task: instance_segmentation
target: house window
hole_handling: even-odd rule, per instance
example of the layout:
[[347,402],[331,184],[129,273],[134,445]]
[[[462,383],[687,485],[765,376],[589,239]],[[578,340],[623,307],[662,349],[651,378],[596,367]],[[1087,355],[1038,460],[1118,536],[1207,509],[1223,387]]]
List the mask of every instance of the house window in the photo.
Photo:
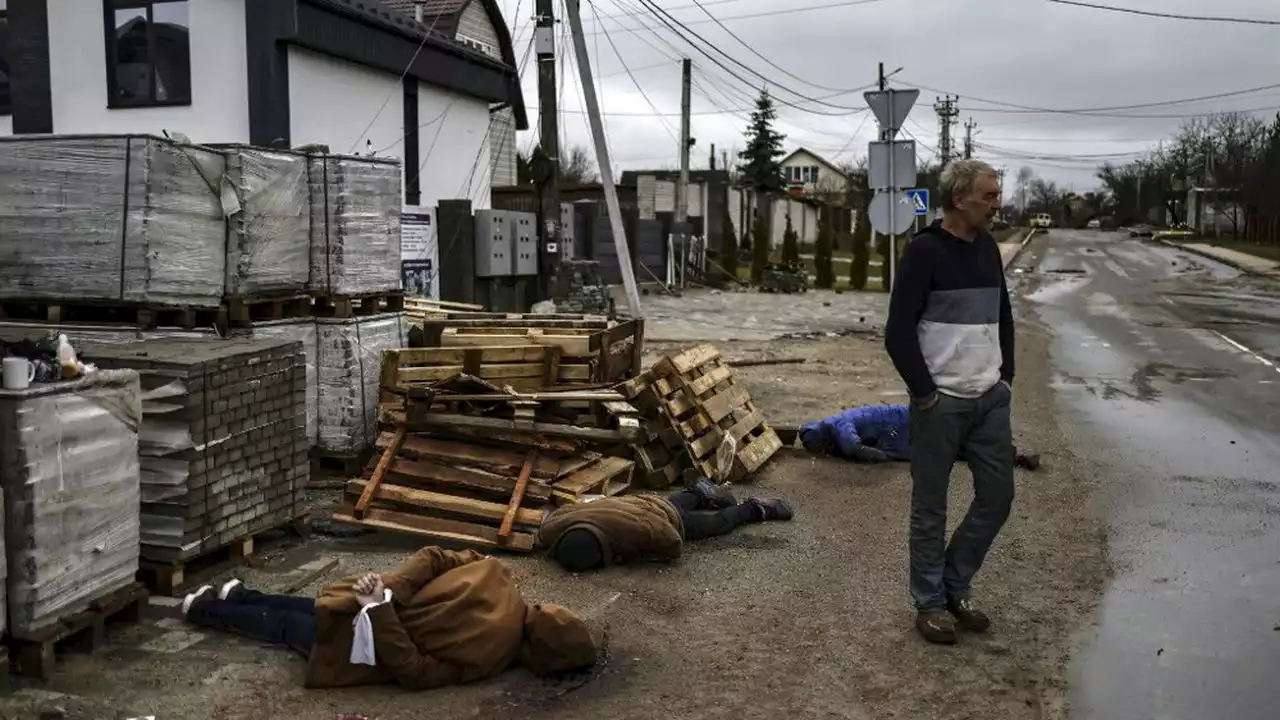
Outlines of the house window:
[[8,115],[12,113],[11,96],[9,50],[10,42],[7,13],[7,0],[0,0],[0,115]]
[[191,103],[189,0],[104,0],[105,16],[108,105],[112,107],[187,105]]

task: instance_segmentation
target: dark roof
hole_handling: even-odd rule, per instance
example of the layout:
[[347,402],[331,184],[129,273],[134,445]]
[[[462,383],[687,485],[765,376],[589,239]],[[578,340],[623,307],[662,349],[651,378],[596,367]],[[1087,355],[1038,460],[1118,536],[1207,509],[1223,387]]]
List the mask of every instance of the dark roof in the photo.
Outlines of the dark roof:
[[[420,25],[414,20],[417,3],[413,0],[381,0],[381,4],[407,18],[412,23],[451,40],[455,38],[462,14],[472,2],[481,2],[498,38],[500,53],[504,63],[512,67],[518,74],[519,70],[510,32],[497,0],[426,0],[422,3],[424,18]],[[511,105],[515,112],[518,130],[528,130],[529,125],[518,76],[514,85]]]
[[425,39],[425,46],[460,57],[473,64],[501,69],[507,76],[506,100],[514,112],[518,130],[528,129],[528,122],[519,75],[509,33],[495,0],[483,0],[500,42],[502,57],[500,61],[455,41],[452,35],[443,33],[440,28],[416,22],[413,17],[412,3],[407,12],[390,7],[388,2],[402,4],[405,0],[299,0],[308,4],[330,9],[365,24],[418,41]]
[[[619,185],[634,186],[639,176],[650,175],[661,180],[676,180],[679,176],[679,170],[624,170],[619,181]],[[729,176],[728,171],[718,169],[716,170],[693,170],[689,171],[690,182],[729,182]]]

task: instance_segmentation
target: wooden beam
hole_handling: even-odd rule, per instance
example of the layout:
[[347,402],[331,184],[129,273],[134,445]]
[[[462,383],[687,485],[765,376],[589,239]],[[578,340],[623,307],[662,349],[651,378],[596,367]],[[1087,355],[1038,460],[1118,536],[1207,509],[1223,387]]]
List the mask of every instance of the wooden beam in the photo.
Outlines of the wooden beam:
[[363,520],[352,516],[350,505],[337,508],[331,518],[334,522],[358,525],[375,529],[409,534],[434,540],[468,544],[484,548],[503,549],[530,552],[534,546],[534,535],[529,533],[513,532],[504,543],[500,543],[496,528],[472,523],[427,517],[377,508],[370,509]]
[[[509,498],[515,486],[515,478],[508,475],[491,474],[464,467],[457,467],[428,460],[413,460],[398,458],[389,472],[390,478],[398,485],[409,485],[442,491],[465,492],[498,501]],[[525,489],[525,497],[533,503],[547,503],[551,497],[549,488],[540,484],[532,483]]]
[[[385,483],[376,490],[375,501],[390,502],[430,510],[436,510],[465,516],[490,523],[504,523],[509,513],[513,524],[536,526],[541,524],[543,514],[536,509],[515,507],[516,512],[510,513],[510,505]],[[347,486],[348,494],[360,493],[368,487],[365,480],[350,480]],[[529,480],[525,477],[526,486]],[[511,531],[509,526],[506,535]]]
[[510,500],[506,513],[502,519],[498,534],[500,538],[507,538],[511,533],[513,525],[517,518],[527,485],[529,481],[533,466],[538,456],[538,449],[532,449],[528,453]]
[[561,437],[598,443],[615,444],[628,444],[639,439],[638,428],[628,432],[623,431],[552,423],[534,422],[518,426],[511,420],[463,415],[446,414],[431,412],[409,413],[408,424],[411,429],[426,429],[459,427],[510,432],[522,429],[552,437]]
[[367,485],[353,509],[354,517],[363,518],[372,499],[400,448],[406,436],[406,429],[402,426],[396,430],[390,442],[386,447]]

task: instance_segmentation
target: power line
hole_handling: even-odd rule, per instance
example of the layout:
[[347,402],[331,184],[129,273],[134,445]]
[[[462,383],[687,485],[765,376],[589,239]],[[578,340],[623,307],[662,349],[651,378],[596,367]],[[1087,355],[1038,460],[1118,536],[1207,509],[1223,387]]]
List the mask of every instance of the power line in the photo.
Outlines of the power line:
[[[821,5],[807,6],[751,13],[720,18],[720,22],[727,22],[777,16],[786,15],[792,15],[797,13],[835,9],[890,1],[888,0],[843,0]],[[683,26],[713,23],[713,20],[691,20],[681,24]],[[691,6],[686,5],[670,8],[670,10],[684,9]],[[590,35],[601,30],[595,30],[584,34]],[[655,29],[651,26],[642,25],[645,29]],[[630,30],[631,33],[639,30]]]
[[750,88],[755,85],[746,80],[696,43],[688,39],[676,26],[678,26],[737,66],[761,79],[765,83],[779,88],[806,101],[846,111],[841,113],[825,112],[799,106],[781,97],[775,98],[782,104],[810,113],[836,116],[852,114],[865,108],[844,106],[813,98],[772,80],[725,52],[680,21],[674,18],[651,0],[639,0],[640,4],[652,11],[664,25],[681,39],[719,67]]
[[[1146,109],[1214,100],[1280,89],[1280,83],[1272,84],[1196,97],[1136,104],[1089,108],[1044,108],[988,99],[962,93],[954,93],[967,99],[1011,109],[978,108],[974,110],[991,113],[1032,114],[1066,114],[1096,117],[1144,117],[1139,115],[1110,115],[1105,113],[1124,110]],[[929,87],[918,83],[913,83],[916,87],[933,92],[946,93],[956,91],[947,91]]]
[[[613,50],[618,60],[623,66],[632,83],[674,142],[680,144],[673,130],[644,90],[626,63],[612,37],[609,33],[605,31],[604,35],[608,43]],[[588,0],[594,16],[599,22],[599,17],[595,3]]]
[[1273,20],[1217,16],[1202,16],[1140,10],[1132,8],[1126,8],[1068,0],[1046,0],[1050,3],[1120,13],[1156,18],[1208,22],[1272,26],[1280,26],[1280,20]]
[[[436,25],[443,15],[437,15],[423,34],[418,46],[401,73],[396,86],[402,86],[404,79],[416,61],[427,41],[432,35]],[[392,98],[401,91],[397,88],[387,95],[379,108],[354,142],[347,154],[353,154],[361,141],[365,138],[368,132],[386,108]],[[421,22],[414,25],[421,26]]]

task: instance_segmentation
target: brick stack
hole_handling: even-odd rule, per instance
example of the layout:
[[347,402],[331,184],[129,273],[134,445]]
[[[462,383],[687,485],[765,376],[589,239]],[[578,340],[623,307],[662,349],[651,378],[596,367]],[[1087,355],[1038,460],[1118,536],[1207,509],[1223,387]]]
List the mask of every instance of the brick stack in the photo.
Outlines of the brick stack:
[[140,447],[142,474],[142,558],[158,562],[176,562],[202,555],[259,532],[284,525],[305,514],[304,491],[309,475],[305,429],[305,361],[301,343],[260,340],[158,340],[115,346],[90,346],[81,355],[102,367],[134,368],[142,375],[143,415]]
[[75,381],[40,384],[18,391],[0,390],[0,482],[4,491],[9,630],[13,638],[26,639],[89,607],[95,600],[133,583],[139,561],[139,424],[141,412],[138,373],[127,371],[103,371]]
[[401,172],[398,162],[336,155],[313,155],[308,157],[308,173],[310,193],[310,290],[320,294],[347,295],[393,292],[401,289]]
[[556,305],[557,312],[599,315],[608,315],[610,311],[610,296],[608,287],[602,281],[598,262],[591,260],[565,260],[557,267],[553,299]]
[[407,330],[403,313],[386,313],[378,315],[345,319],[316,319],[316,366],[318,393],[318,446],[321,451],[334,456],[357,454],[369,447],[376,438],[376,427],[382,357],[383,351],[405,347]]

